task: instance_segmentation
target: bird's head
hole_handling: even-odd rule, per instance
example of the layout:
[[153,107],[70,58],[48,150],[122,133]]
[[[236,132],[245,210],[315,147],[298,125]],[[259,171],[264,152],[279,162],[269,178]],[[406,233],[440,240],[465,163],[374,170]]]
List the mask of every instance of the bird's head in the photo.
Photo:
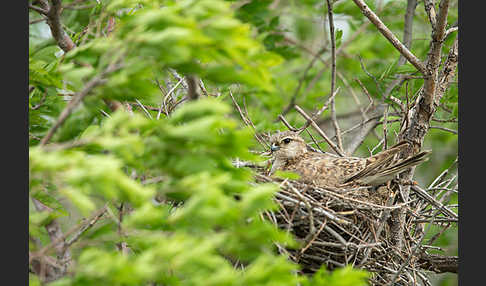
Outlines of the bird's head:
[[302,155],[308,151],[305,141],[295,132],[289,131],[285,131],[283,132],[279,132],[271,136],[270,141],[272,154],[274,158],[279,159],[290,160],[298,157]]

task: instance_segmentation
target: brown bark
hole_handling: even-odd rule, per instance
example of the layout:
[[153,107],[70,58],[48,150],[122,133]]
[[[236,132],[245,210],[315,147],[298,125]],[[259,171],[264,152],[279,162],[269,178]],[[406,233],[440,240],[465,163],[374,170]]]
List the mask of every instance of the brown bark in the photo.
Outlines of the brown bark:
[[419,258],[417,262],[422,269],[432,271],[436,273],[445,273],[447,272],[452,273],[458,273],[458,260],[459,260],[457,256],[446,256],[435,254],[422,254]]
[[51,0],[52,4],[50,6],[47,0],[38,1],[45,13],[38,11],[39,13],[44,14],[47,18],[47,23],[50,27],[51,33],[58,45],[65,53],[71,50],[76,47],[76,46],[72,40],[67,34],[62,27],[61,19],[62,5],[62,0]]
[[[432,116],[436,109],[438,100],[437,85],[439,81],[439,69],[442,49],[447,17],[449,0],[442,0],[439,6],[439,13],[437,18],[437,22],[432,34],[432,41],[430,50],[427,56],[424,86],[414,105],[408,115],[408,125],[404,124],[398,138],[401,140],[406,140],[413,143],[413,148],[401,155],[404,157],[408,156],[412,153],[417,153],[421,148],[424,139],[429,129]],[[405,223],[405,211],[401,210],[395,210],[392,214],[392,233],[395,245],[401,248],[403,239],[403,227]],[[412,179],[414,172],[414,168],[404,172],[400,176],[401,179],[408,181]],[[408,201],[410,189],[410,186],[405,186],[402,192],[404,201]]]
[[190,100],[195,100],[199,97],[198,86],[196,82],[196,77],[191,75],[187,75],[189,76],[186,76],[186,80],[188,87],[188,96]]

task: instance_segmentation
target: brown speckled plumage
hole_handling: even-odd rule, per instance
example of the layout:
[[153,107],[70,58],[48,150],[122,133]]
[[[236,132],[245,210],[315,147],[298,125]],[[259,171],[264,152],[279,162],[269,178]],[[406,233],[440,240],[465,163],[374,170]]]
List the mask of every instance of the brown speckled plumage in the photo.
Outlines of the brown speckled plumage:
[[425,151],[412,156],[408,158],[398,160],[396,155],[404,148],[408,148],[408,143],[403,141],[395,145],[388,149],[368,158],[350,157],[340,157],[326,153],[320,153],[309,150],[305,142],[297,133],[289,131],[275,133],[270,139],[272,147],[273,162],[271,173],[273,174],[276,170],[291,171],[300,175],[300,180],[306,183],[310,183],[322,187],[339,187],[345,185],[367,185],[376,186],[384,183],[392,179],[399,173],[411,167],[419,164],[427,160],[426,156],[431,152]]

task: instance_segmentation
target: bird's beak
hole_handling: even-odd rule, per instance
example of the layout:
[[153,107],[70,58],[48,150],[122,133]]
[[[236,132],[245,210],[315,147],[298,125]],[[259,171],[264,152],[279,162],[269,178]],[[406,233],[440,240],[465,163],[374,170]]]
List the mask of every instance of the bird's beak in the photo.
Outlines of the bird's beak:
[[274,144],[271,145],[271,150],[272,152],[276,151],[280,149],[280,147]]

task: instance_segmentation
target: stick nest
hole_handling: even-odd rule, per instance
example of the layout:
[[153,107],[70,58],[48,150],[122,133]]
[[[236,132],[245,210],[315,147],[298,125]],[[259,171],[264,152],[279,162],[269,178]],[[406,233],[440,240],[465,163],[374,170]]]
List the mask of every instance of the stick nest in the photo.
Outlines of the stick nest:
[[[257,182],[277,182],[280,186],[280,190],[274,198],[281,208],[278,212],[265,212],[263,215],[279,227],[292,233],[301,243],[299,249],[287,249],[277,244],[279,251],[285,253],[295,262],[301,264],[303,273],[314,273],[324,265],[330,270],[348,265],[370,271],[372,275],[370,281],[372,285],[387,285],[392,280],[396,281],[393,285],[417,285],[417,281],[422,280],[426,286],[428,281],[420,265],[419,258],[421,251],[414,251],[414,246],[418,243],[417,238],[412,238],[408,230],[413,227],[417,231],[416,224],[417,217],[412,215],[407,211],[405,235],[402,250],[398,249],[394,240],[390,213],[401,208],[412,209],[406,204],[394,204],[394,198],[399,192],[399,188],[404,187],[394,183],[393,187],[382,186],[377,188],[339,189],[325,189],[295,181],[271,178],[260,173],[257,177]],[[423,203],[419,198],[410,198],[414,204]]]

